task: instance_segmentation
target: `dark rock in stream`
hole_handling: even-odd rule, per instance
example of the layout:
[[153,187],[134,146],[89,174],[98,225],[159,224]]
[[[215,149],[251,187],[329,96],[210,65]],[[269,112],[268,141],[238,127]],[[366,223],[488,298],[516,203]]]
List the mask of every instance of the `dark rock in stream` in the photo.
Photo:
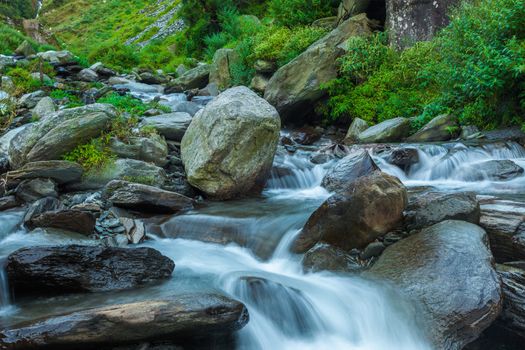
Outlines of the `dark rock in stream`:
[[525,270],[516,267],[505,265],[497,265],[497,271],[501,278],[504,297],[503,311],[497,322],[497,325],[504,328],[509,331],[522,338],[525,345]]
[[57,187],[55,182],[49,179],[32,179],[30,180],[25,180],[20,183],[16,189],[16,197],[23,201],[30,203],[42,198],[49,197],[58,197]]
[[246,307],[238,301],[216,294],[186,294],[163,299],[156,299],[84,310],[38,320],[18,325],[0,332],[0,348],[9,350],[42,348],[51,349],[99,349],[130,344],[139,344],[150,341],[158,342],[165,340],[188,349],[196,349],[195,345],[214,338],[226,338],[234,332],[244,327],[248,322],[249,317]]
[[38,227],[44,227],[55,228],[78,233],[86,235],[90,235],[94,233],[96,219],[92,212],[69,209],[64,209],[66,210],[47,211],[38,215],[33,216],[26,224],[27,227],[31,229]]
[[6,268],[9,284],[17,296],[48,293],[52,295],[73,292],[96,292],[134,288],[169,278],[173,272],[174,266],[173,261],[154,249],[150,248],[127,249],[121,248],[107,248],[100,246],[87,246],[72,245],[68,246],[32,247],[19,249],[8,256]]
[[9,195],[11,196],[8,196],[0,197],[0,211],[2,211],[17,207],[18,206],[21,204],[15,196]]
[[364,275],[393,283],[406,296],[419,304],[423,325],[436,349],[458,350],[477,338],[498,316],[501,310],[503,300],[499,278],[494,268],[492,255],[488,246],[488,237],[484,230],[473,224],[461,221],[448,220],[425,229],[418,233],[400,241],[387,248],[378,260]]
[[347,156],[338,162],[325,176],[322,181],[321,185],[330,191],[336,191],[340,190],[359,177],[371,174],[373,172],[379,169],[367,151],[362,149]]
[[328,245],[329,244],[319,243],[305,253],[303,257],[302,264],[305,271],[319,272],[320,271],[347,272],[359,272],[365,268],[365,265],[360,262],[357,256],[352,255],[342,249]]
[[392,151],[388,158],[388,162],[398,167],[407,173],[411,167],[419,162],[419,154],[416,148],[405,147],[407,148],[397,148]]
[[524,169],[512,161],[510,160],[491,160],[479,163],[478,163],[468,168],[469,172],[469,180],[475,180],[480,181],[486,179],[494,181],[507,181],[523,175]]

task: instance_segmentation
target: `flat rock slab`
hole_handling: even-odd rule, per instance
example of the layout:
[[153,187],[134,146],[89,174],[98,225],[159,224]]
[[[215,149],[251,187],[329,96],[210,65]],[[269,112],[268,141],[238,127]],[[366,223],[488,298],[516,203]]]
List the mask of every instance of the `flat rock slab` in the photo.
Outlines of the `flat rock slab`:
[[494,268],[492,255],[488,247],[488,237],[483,229],[473,224],[461,221],[448,220],[427,228],[416,234],[400,241],[387,248],[379,259],[365,275],[391,282],[409,298],[420,305],[427,332],[436,349],[458,350],[477,338],[498,316],[502,307],[502,293],[499,278]]
[[6,269],[10,287],[14,290],[15,295],[25,295],[44,294],[53,295],[74,292],[98,292],[133,288],[167,279],[171,276],[175,266],[172,260],[164,256],[156,250],[151,248],[138,248],[134,249],[116,248],[108,248],[101,246],[89,246],[72,245],[66,246],[32,247],[19,249],[7,257]]
[[249,318],[247,309],[242,303],[217,294],[189,294],[166,299],[144,301],[85,310],[39,320],[34,322],[22,324],[0,332],[0,349],[31,349],[45,347],[49,349],[99,349],[104,346],[115,346],[153,341],[166,340],[176,343],[191,344],[191,340],[197,338],[201,339],[219,335],[228,335],[246,326]]
[[56,182],[61,185],[64,184],[80,181],[83,173],[83,168],[76,163],[68,161],[56,160],[52,160],[50,161],[40,161],[29,163],[17,170],[11,171],[7,174],[7,180],[8,186],[13,186],[24,180],[39,178],[48,178]]

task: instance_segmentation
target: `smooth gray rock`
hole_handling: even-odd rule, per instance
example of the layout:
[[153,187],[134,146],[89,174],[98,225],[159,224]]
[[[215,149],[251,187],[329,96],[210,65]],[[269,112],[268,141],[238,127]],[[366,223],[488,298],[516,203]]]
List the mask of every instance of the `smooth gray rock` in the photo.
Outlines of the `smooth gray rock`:
[[223,48],[216,51],[214,55],[212,63],[210,67],[209,82],[214,83],[221,89],[229,88],[232,82],[232,78],[230,70],[230,65],[234,63],[239,59],[237,52],[233,49]]
[[60,51],[54,51],[50,50],[52,51],[42,52],[38,53],[37,56],[48,62],[52,64],[61,65],[65,65],[73,63],[77,62],[76,61],[75,56],[70,52],[66,50]]
[[459,125],[457,118],[453,115],[447,114],[443,114],[438,116],[433,119],[419,130],[413,135],[408,138],[407,141],[412,142],[426,142],[447,141],[451,139],[456,138],[459,134],[460,130]]
[[349,128],[343,142],[346,144],[352,144],[358,141],[358,136],[369,127],[367,122],[359,118],[354,118],[354,119],[349,127]]
[[152,117],[145,118],[140,122],[140,127],[151,127],[155,129],[159,134],[163,136],[168,140],[177,141],[181,141],[192,120],[192,116],[190,114],[182,112],[176,112],[174,113],[164,114]]
[[99,77],[97,73],[93,70],[89,68],[85,68],[87,69],[84,69],[78,73],[78,77],[81,81],[88,82],[94,82],[98,81]]
[[479,181],[487,179],[494,181],[507,181],[524,175],[524,169],[511,160],[491,160],[482,162],[461,169],[469,172],[464,176],[469,180],[475,180]]
[[359,143],[378,143],[395,142],[399,142],[403,140],[409,135],[410,129],[410,123],[408,119],[400,117],[384,121],[369,128],[359,134],[358,139]]
[[504,297],[503,310],[501,315],[496,324],[510,331],[525,340],[525,270],[513,266],[505,265],[497,265],[496,268],[502,282],[502,288]]
[[347,185],[359,177],[371,174],[373,172],[379,169],[369,154],[367,150],[361,149],[343,158],[331,169],[327,173],[320,184],[330,191],[336,191],[345,189]]
[[501,310],[503,300],[499,278],[494,268],[492,255],[488,246],[488,237],[483,229],[473,224],[461,221],[447,220],[425,229],[418,233],[388,247],[374,265],[364,275],[391,283],[420,307],[421,326],[425,328],[430,339],[436,349],[459,350],[479,336],[498,316]]
[[8,172],[6,180],[9,187],[25,180],[39,178],[48,178],[54,180],[56,183],[61,185],[80,181],[83,173],[83,168],[76,163],[68,161],[58,160],[54,160],[50,161],[41,161],[28,163],[16,170]]
[[46,93],[43,90],[40,90],[22,95],[18,101],[18,106],[22,108],[26,108],[31,109],[35,107],[38,103],[39,101],[45,97],[46,97]]
[[151,135],[147,137],[129,137],[125,143],[113,137],[110,142],[110,149],[117,157],[134,159],[153,163],[159,166],[163,166],[167,164],[168,148],[166,141],[160,135]]
[[262,190],[269,175],[279,139],[280,121],[277,111],[264,100],[247,88],[242,86],[228,89],[212,101],[200,112],[193,119],[181,142],[181,154],[189,183],[211,197],[219,199],[227,199],[241,196]]
[[20,183],[16,189],[16,197],[23,201],[30,203],[42,198],[47,197],[58,197],[58,194],[55,182],[49,179],[40,179],[39,178],[35,179],[25,180]]
[[166,89],[166,93],[177,93],[187,91],[187,90],[204,88],[209,82],[210,69],[212,68],[207,64],[203,64],[196,67],[187,71],[183,74],[170,83]]
[[56,111],[56,105],[55,105],[53,100],[49,97],[43,97],[37,104],[33,110],[32,113],[33,118],[39,120],[43,119]]

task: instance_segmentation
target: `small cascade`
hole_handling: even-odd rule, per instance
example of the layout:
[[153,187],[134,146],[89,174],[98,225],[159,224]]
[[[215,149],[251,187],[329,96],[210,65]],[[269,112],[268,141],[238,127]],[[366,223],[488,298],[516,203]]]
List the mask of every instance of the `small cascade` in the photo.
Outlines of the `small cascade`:
[[0,317],[4,316],[4,314],[8,314],[12,307],[11,302],[11,298],[7,275],[5,268],[5,259],[0,259]]

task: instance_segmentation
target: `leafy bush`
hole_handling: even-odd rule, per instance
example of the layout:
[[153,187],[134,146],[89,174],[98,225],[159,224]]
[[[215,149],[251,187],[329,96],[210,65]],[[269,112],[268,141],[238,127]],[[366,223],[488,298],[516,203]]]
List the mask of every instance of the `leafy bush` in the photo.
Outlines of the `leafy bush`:
[[15,95],[19,95],[30,92],[38,90],[42,85],[39,79],[34,79],[29,71],[20,67],[16,67],[18,68],[13,68],[8,70],[6,75],[11,77],[16,88],[14,92]]
[[269,5],[269,12],[272,17],[276,19],[277,24],[290,27],[302,25],[308,25],[317,19],[334,15],[337,7],[340,1],[332,0],[270,0]]
[[120,95],[117,93],[113,92],[97,100],[98,103],[105,103],[110,104],[117,108],[120,112],[126,112],[133,115],[142,115],[151,107],[146,104],[140,100],[133,97],[129,95]]
[[28,40],[36,51],[38,48],[38,44],[28,38],[20,32],[6,25],[0,23],[0,54],[12,54],[16,49],[23,41]]
[[76,162],[82,166],[87,171],[94,171],[103,169],[115,159],[108,146],[108,136],[105,137],[97,138],[86,144],[78,146],[62,158],[65,160]]
[[87,57],[90,62],[94,62],[101,61],[105,63],[110,67],[119,70],[125,70],[136,66],[141,62],[134,47],[125,45],[118,42],[108,42],[96,47],[95,47]]

